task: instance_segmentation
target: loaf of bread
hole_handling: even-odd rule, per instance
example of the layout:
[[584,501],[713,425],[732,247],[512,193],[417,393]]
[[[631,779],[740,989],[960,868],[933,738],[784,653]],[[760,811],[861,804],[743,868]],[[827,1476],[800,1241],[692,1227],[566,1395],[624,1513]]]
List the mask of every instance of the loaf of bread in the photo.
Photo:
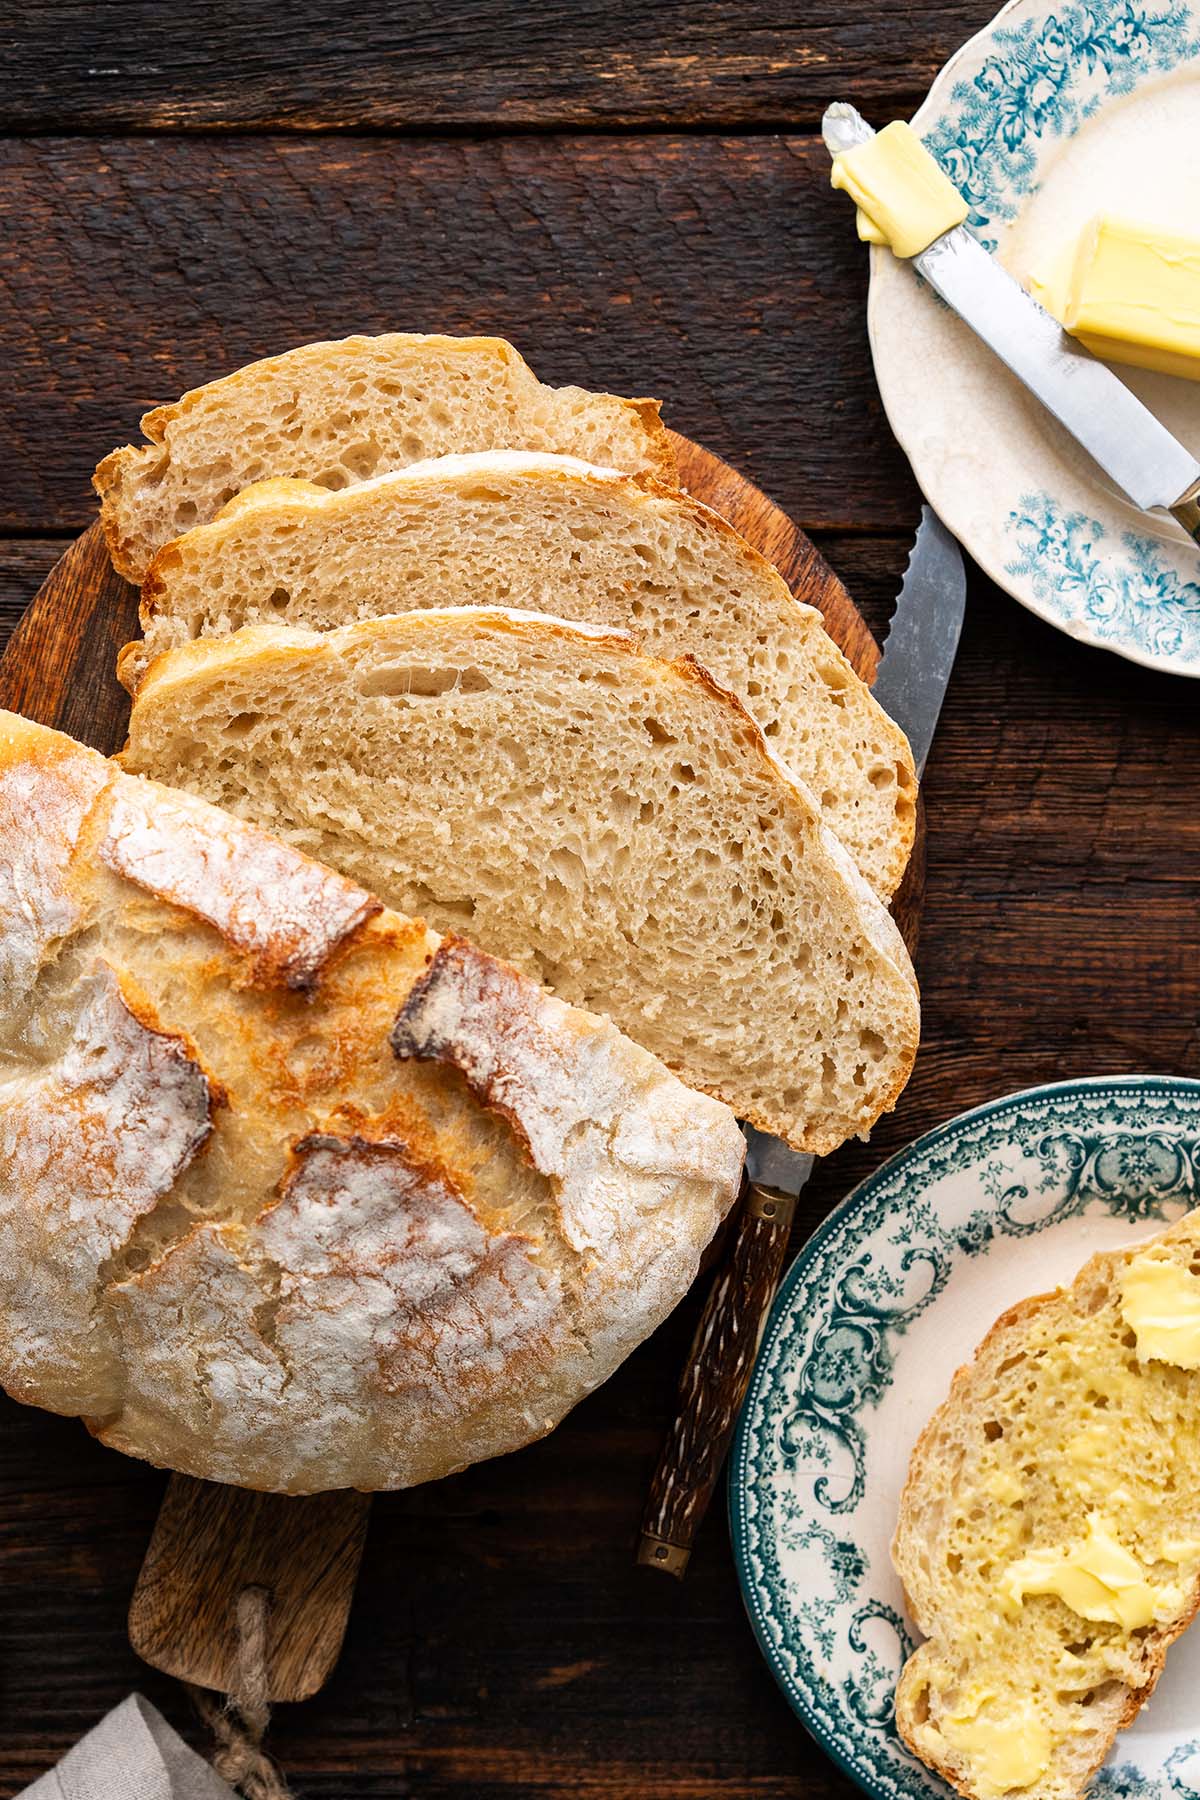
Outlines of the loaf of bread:
[[316,633],[262,625],[185,646],[152,664],[133,708],[125,766],[194,792],[264,826],[439,929],[460,929],[541,979],[570,1003],[602,1010],[694,1086],[725,1100],[740,1116],[804,1149],[823,1154],[871,1125],[902,1091],[918,1045],[919,1008],[912,968],[894,923],[825,825],[811,794],[784,774],[746,711],[695,663],[648,657],[628,637],[537,615],[479,609],[410,612]]
[[247,624],[270,622],[325,629],[403,609],[498,604],[637,633],[653,654],[669,658],[691,653],[754,714],[774,752],[816,793],[825,817],[876,892],[886,899],[900,881],[913,841],[916,780],[909,744],[826,633],[818,610],[797,604],[780,575],[715,512],[648,476],[625,476],[563,457],[504,451],[445,457],[335,492],[303,482],[271,481],[246,489],[215,518],[160,551],[143,585],[143,642],[129,646],[121,661],[122,679],[133,689],[153,656],[195,638],[225,635]]
[[687,1088],[606,1022],[574,1010],[472,945],[386,911],[366,891],[201,801],[131,777],[72,739],[0,713],[0,1381],[18,1399],[84,1418],[108,1445],[213,1480],[279,1491],[396,1487],[431,1479],[541,1436],[611,1371],[678,1301],[738,1184],[743,1141],[727,1109]]
[[119,573],[140,582],[156,549],[195,525],[203,523],[243,487],[265,478],[298,476],[334,489],[449,451],[518,448],[563,452],[632,472],[647,470],[673,480],[675,457],[654,400],[629,400],[572,387],[553,388],[540,383],[515,349],[502,339],[392,334],[314,343],[256,362],[145,414],[140,424],[148,444],[117,449],[99,464],[94,479],[110,554]]
[[918,1756],[972,1800],[1074,1800],[1105,1757],[1118,1731],[1133,1720],[1155,1686],[1169,1645],[1188,1625],[1200,1601],[1200,1212],[1194,1212],[1147,1245],[1094,1257],[1069,1288],[1019,1304],[1000,1318],[917,1443],[903,1497],[893,1553],[913,1617],[927,1639],[910,1657],[899,1683],[895,1714],[903,1739]]

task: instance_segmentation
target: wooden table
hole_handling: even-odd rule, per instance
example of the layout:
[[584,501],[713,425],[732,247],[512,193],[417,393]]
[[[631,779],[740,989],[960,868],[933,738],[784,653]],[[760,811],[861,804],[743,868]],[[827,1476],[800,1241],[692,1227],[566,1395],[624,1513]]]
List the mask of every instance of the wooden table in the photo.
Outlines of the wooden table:
[[[865,264],[814,131],[826,100],[849,96],[879,121],[911,112],[941,61],[992,13],[992,0],[834,2],[575,0],[365,7],[347,24],[311,0],[268,9],[28,2],[5,22],[0,159],[0,616],[9,627],[64,544],[93,517],[87,477],[100,454],[133,435],[140,410],[256,356],[314,337],[396,328],[497,331],[514,338],[543,378],[661,394],[668,421],[742,467],[812,533],[878,629],[885,623],[917,513],[918,492],[881,416],[864,335]],[[771,1800],[852,1792],[796,1724],[754,1649],[741,1609],[722,1508],[711,1515],[684,1587],[632,1567],[630,1544],[695,1308],[694,1299],[548,1442],[449,1482],[377,1502],[358,1602],[340,1669],[322,1697],[278,1715],[273,1745],[308,1800],[570,1796],[572,1800]],[[1071,643],[973,575],[962,649],[927,778],[929,867],[923,942],[924,1044],[908,1093],[868,1146],[847,1147],[811,1183],[798,1237],[883,1156],[960,1108],[1023,1085],[1069,1075],[1144,1070],[1200,1075],[1199,689]],[[0,1793],[15,1792],[135,1685],[190,1732],[188,1704],[127,1648],[124,1613],[162,1487],[160,1475],[91,1444],[80,1426],[0,1401]]]

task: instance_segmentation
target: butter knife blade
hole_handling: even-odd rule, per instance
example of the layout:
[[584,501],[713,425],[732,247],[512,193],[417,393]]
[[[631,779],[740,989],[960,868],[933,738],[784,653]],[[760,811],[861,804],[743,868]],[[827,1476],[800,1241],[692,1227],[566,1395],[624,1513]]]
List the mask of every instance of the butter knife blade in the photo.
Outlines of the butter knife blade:
[[[955,226],[912,259],[913,267],[1070,433],[1137,507],[1170,511],[1194,538],[1200,531],[1200,462],[1176,439],[1108,367],[1077,342],[1039,305],[964,226]],[[839,103],[827,110],[822,130],[831,154],[856,146],[875,134],[854,108]]]

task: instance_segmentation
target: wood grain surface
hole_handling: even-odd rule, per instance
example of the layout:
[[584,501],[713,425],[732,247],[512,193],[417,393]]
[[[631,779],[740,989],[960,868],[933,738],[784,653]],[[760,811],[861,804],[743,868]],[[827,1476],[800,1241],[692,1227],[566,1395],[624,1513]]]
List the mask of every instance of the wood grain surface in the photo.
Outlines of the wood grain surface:
[[260,1588],[267,1597],[265,1662],[269,1699],[301,1701],[322,1688],[340,1653],[364,1543],[370,1498],[355,1492],[337,1492],[296,1497],[254,1493],[176,1475],[168,1484],[129,1610],[129,1638],[140,1658],[179,1679],[227,1694],[235,1689],[238,1656],[237,1603],[246,1588]]
[[[22,40],[22,82],[5,81],[8,128],[48,134],[0,141],[0,448],[0,622],[11,618],[92,511],[86,478],[97,455],[134,435],[139,410],[262,350],[361,324],[507,330],[545,375],[662,392],[670,422],[715,447],[810,531],[877,631],[885,624],[916,520],[917,493],[876,400],[864,332],[865,266],[806,130],[842,70],[813,59],[799,135],[763,132],[756,98],[733,120],[697,65],[661,82],[644,39],[606,82],[603,59],[538,57],[565,7],[525,8],[508,41],[523,108],[565,129],[513,137],[459,19],[485,16],[470,5],[413,34],[440,64],[447,111],[427,83],[393,138],[369,107],[416,92],[332,23],[327,63],[302,9],[263,30],[291,46],[271,93],[190,10],[165,4],[94,9],[106,54],[81,34],[83,7],[27,7],[4,23],[5,45]],[[546,1442],[453,1480],[375,1502],[358,1598],[340,1665],[320,1697],[277,1714],[273,1747],[308,1800],[849,1800],[854,1790],[801,1731],[756,1653],[742,1612],[721,1508],[712,1509],[682,1587],[631,1566],[636,1524],[699,1305],[695,1296]],[[1200,1076],[1200,689],[1068,641],[972,573],[963,643],[926,776],[928,870],[921,950],[924,1044],[897,1113],[821,1167],[802,1199],[796,1242],[882,1157],[967,1105],[1055,1077],[1147,1070]],[[188,1713],[172,1683],[145,1670],[128,1646],[124,1614],[162,1492],[162,1477],[90,1442],[73,1423],[0,1401],[0,1794],[10,1796],[138,1684],[185,1730]],[[841,16],[862,52],[853,92],[879,114],[909,110],[908,84],[991,10],[865,2]],[[832,7],[763,13],[783,64],[796,43],[829,50]],[[297,126],[286,134],[181,137],[185,122],[226,123],[235,88],[250,120]],[[352,129],[335,139],[298,130],[311,99]],[[478,138],[452,111],[475,81],[490,122]],[[629,50],[635,9],[612,8],[608,46]],[[290,120],[278,117],[303,61],[311,79]],[[651,91],[654,130],[613,131],[621,117],[642,119]],[[923,23],[942,14],[945,44]]]
[[[7,242],[0,302],[8,457],[0,490],[0,534],[79,533],[95,514],[89,476],[101,454],[136,435],[140,412],[258,356],[318,337],[395,328],[496,331],[517,341],[541,378],[661,396],[670,424],[732,463],[807,527],[905,531],[916,514],[917,488],[886,432],[864,344],[864,250],[848,225],[847,201],[830,188],[826,151],[812,138],[659,134],[464,139],[307,136],[0,140],[0,214],[21,224]],[[869,452],[876,481],[865,513],[862,472]]]
[[205,8],[202,29],[178,7],[139,0],[27,2],[4,24],[5,80],[0,97],[0,126],[11,132],[90,128],[164,131],[279,126],[295,129],[418,128],[429,125],[515,129],[572,125],[814,126],[828,100],[840,93],[908,114],[952,49],[991,18],[992,0],[912,0],[904,9],[904,35],[886,29],[882,6],[848,7],[834,0],[801,6],[782,0],[663,0],[649,8],[629,0],[548,0],[535,7],[498,0],[462,0],[454,8],[383,0],[367,12],[342,13],[312,0],[295,0],[285,8],[212,3]]

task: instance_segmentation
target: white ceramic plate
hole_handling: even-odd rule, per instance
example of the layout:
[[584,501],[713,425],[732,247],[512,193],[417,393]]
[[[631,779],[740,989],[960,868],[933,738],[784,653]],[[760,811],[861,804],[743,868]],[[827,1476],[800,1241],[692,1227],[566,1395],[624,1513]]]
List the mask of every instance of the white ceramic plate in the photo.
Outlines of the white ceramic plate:
[[[926,1136],[878,1170],[833,1213],[798,1255],[774,1306],[740,1424],[729,1478],[732,1531],[744,1599],[761,1648],[793,1707],[827,1752],[877,1800],[932,1800],[951,1791],[908,1755],[894,1730],[892,1690],[913,1638],[888,1550],[908,1460],[917,1436],[995,1316],[1019,1298],[1069,1280],[1091,1254],[1153,1234],[1200,1200],[1200,1081],[1129,1077],[1038,1088],[976,1109]],[[1090,1792],[1104,1800],[1194,1800],[1200,1793],[1200,1625],[1174,1648],[1151,1704],[1123,1736]]]
[[[1178,526],[1136,510],[959,320],[889,252],[873,249],[868,323],[878,380],[889,419],[932,506],[991,577],[1037,614],[1077,638],[1178,673],[1200,676],[1200,553]],[[1134,0],[1092,0],[1086,5],[1014,0],[942,70],[913,123],[971,204],[970,226],[1022,280],[1063,251],[1093,214],[1105,209],[1198,234],[1197,175],[1200,168],[1200,5]],[[1123,368],[1121,377],[1193,452],[1200,452],[1200,383]]]

